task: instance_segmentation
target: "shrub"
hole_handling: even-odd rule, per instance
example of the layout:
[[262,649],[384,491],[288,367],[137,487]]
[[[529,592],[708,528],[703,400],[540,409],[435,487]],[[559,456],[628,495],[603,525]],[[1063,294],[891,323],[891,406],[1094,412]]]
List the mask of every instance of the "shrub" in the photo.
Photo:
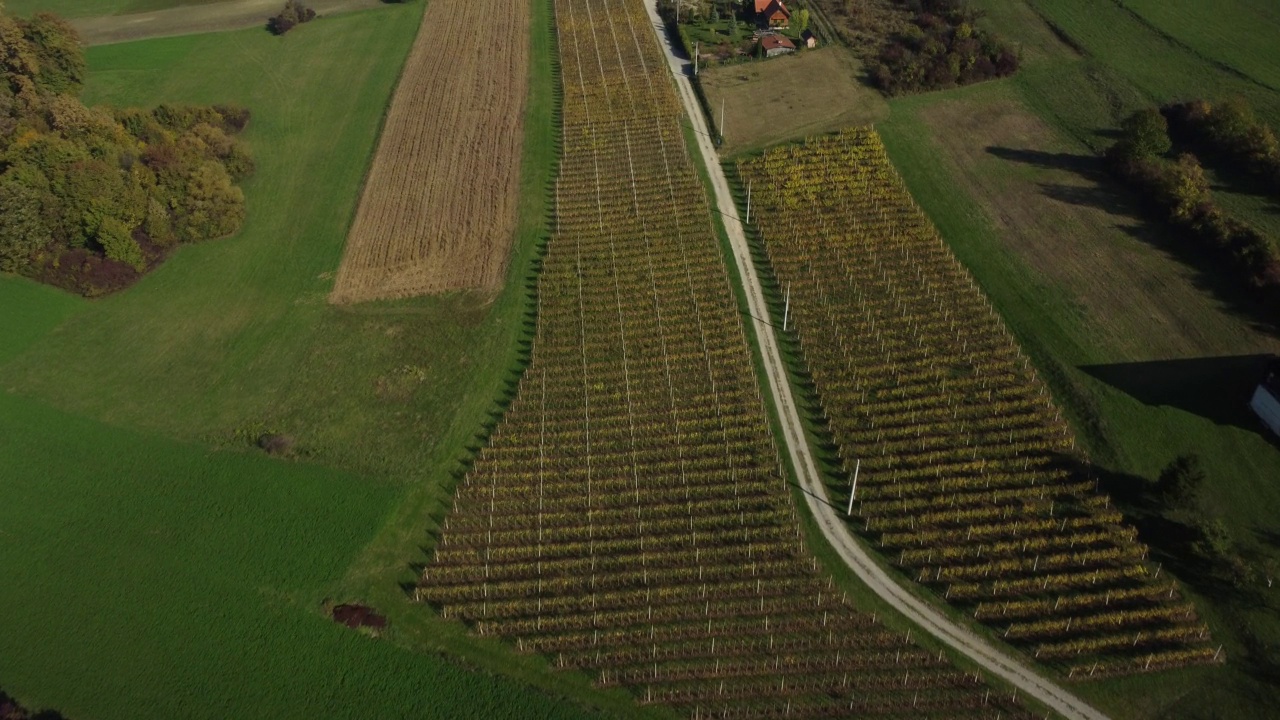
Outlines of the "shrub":
[[140,246],[132,236],[129,227],[120,220],[114,217],[105,217],[99,225],[95,238],[98,243],[102,248],[107,259],[126,264],[140,272],[146,268],[147,260]]
[[1016,53],[974,25],[979,16],[976,12],[956,0],[924,0],[913,4],[914,18],[887,41],[869,72],[874,84],[887,94],[894,95],[964,85],[1013,74],[1020,62]]
[[1125,151],[1133,154],[1145,156],[1157,156],[1167,154],[1173,146],[1168,133],[1168,125],[1164,116],[1155,108],[1149,108],[1136,113],[1124,121],[1122,128],[1124,135]]
[[268,30],[276,35],[282,35],[286,33],[297,25],[311,21],[316,17],[316,12],[298,0],[288,0],[280,13],[268,20]]
[[[1207,178],[1197,158],[1189,153],[1182,153],[1173,163],[1161,158],[1171,147],[1163,116],[1151,108],[1134,114],[1122,124],[1121,137],[1106,151],[1106,159],[1113,174],[1128,185],[1145,204],[1201,248],[1231,267],[1248,289],[1280,295],[1280,252],[1273,240],[1252,226],[1227,215],[1214,202]],[[1185,122],[1185,117],[1203,112],[1199,105],[1189,104],[1172,113],[1176,118],[1175,125]]]
[[1274,195],[1280,196],[1280,142],[1271,128],[1258,119],[1247,102],[1238,97],[1217,103],[1200,100],[1166,106],[1162,110],[1169,119],[1174,132],[1187,141],[1232,162],[1241,170],[1265,183]]
[[1165,502],[1178,507],[1194,506],[1197,502],[1201,491],[1206,482],[1206,474],[1202,468],[1199,456],[1194,454],[1185,454],[1177,457],[1162,469],[1156,484],[1157,491]]

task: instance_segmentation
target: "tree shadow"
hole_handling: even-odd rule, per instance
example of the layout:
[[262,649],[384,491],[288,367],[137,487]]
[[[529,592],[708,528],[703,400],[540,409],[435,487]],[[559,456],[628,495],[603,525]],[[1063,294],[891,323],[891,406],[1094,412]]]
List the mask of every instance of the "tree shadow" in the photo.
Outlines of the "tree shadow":
[[1052,199],[1069,204],[1100,209],[1110,214],[1137,218],[1134,208],[1126,199],[1102,185],[1083,186],[1048,183],[1041,183],[1039,186],[1043,194]]
[[990,146],[985,150],[997,158],[1049,170],[1064,171],[1085,180],[1087,184],[1077,185],[1047,182],[1038,184],[1042,193],[1052,199],[1074,205],[1100,209],[1107,213],[1142,221],[1144,217],[1128,195],[1115,185],[1101,157],[1089,154],[1058,153]]
[[1196,240],[1187,240],[1179,230],[1157,221],[1133,226],[1117,226],[1125,234],[1159,251],[1191,271],[1190,281],[1194,287],[1211,296],[1221,304],[1223,311],[1243,321],[1254,331],[1273,338],[1280,338],[1280,310],[1275,299],[1262,297],[1235,276],[1235,271],[1227,267],[1224,259],[1211,256],[1207,250],[1195,245]]
[[1155,484],[1150,479],[1108,468],[1074,456],[1060,455],[1057,460],[1077,478],[1096,478],[1098,489],[1114,500],[1117,507],[1123,514],[1126,522],[1136,528],[1139,540],[1149,548],[1149,560],[1175,575],[1199,594],[1219,602],[1239,601],[1239,592],[1228,583],[1221,582],[1211,563],[1200,553],[1195,552],[1193,545],[1201,538],[1200,532],[1177,513],[1171,518],[1156,495]]
[[1064,170],[1081,176],[1087,179],[1100,182],[1108,178],[1106,169],[1100,157],[1088,154],[1057,153],[1034,150],[1018,149],[995,146],[987,146],[986,151],[990,154],[1001,159],[1031,165],[1045,169]]
[[1115,225],[1118,229],[1190,269],[1192,285],[1220,302],[1224,311],[1244,321],[1254,330],[1272,337],[1280,337],[1280,318],[1275,301],[1260,297],[1236,277],[1220,258],[1208,257],[1208,251],[1185,237],[1182,231],[1153,218],[1141,206],[1137,198],[1111,176],[1100,155],[1059,153],[989,146],[986,152],[998,158],[1045,169],[1069,172],[1085,180],[1088,184],[1042,183],[1038,186],[1046,197],[1072,205],[1096,208],[1113,216],[1122,217],[1132,221]]
[[1271,436],[1248,406],[1255,389],[1264,377],[1266,365],[1275,358],[1265,354],[1243,355],[1090,365],[1079,367],[1087,374],[1123,392],[1148,406],[1176,408],[1222,425],[1237,427],[1267,437]]

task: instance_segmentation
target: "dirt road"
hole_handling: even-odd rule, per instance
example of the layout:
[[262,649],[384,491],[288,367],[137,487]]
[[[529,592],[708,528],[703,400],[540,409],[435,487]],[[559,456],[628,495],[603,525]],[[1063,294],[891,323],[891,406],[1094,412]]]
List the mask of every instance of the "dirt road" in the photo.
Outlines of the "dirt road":
[[735,203],[689,79],[689,62],[672,42],[657,12],[654,1],[646,2],[659,43],[665,50],[685,111],[697,134],[699,150],[713,184],[717,207],[723,218],[747,297],[749,309],[774,403],[779,415],[789,456],[799,475],[809,508],[827,539],[845,562],[871,590],[931,635],[960,652],[991,673],[1007,681],[1061,715],[1072,720],[1104,720],[1106,716],[1051,680],[953,621],[938,610],[909,592],[874,561],[868,552],[849,531],[828,498],[809,447],[782,360],[770,316]]
[[[278,12],[284,4],[283,0],[228,0],[228,1],[173,8],[146,13],[82,18],[70,20],[87,46],[131,41],[149,38],[239,29],[265,25],[268,18]],[[307,4],[321,16],[382,6],[382,0],[312,0]]]

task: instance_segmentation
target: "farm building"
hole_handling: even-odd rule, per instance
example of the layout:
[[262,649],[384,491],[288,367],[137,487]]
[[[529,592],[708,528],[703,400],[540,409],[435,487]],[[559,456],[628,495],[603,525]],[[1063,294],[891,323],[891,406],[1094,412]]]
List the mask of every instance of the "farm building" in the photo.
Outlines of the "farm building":
[[783,54],[791,53],[795,52],[796,48],[793,42],[789,39],[783,36],[774,34],[770,34],[760,38],[761,46],[766,57],[772,57]]
[[806,29],[801,34],[800,38],[806,47],[811,49],[817,47],[817,38],[811,30]]
[[1270,429],[1274,433],[1280,436],[1280,359],[1272,361],[1268,366],[1264,378],[1255,391],[1249,406]]
[[781,0],[755,0],[755,14],[758,25],[769,27],[788,27],[791,13]]

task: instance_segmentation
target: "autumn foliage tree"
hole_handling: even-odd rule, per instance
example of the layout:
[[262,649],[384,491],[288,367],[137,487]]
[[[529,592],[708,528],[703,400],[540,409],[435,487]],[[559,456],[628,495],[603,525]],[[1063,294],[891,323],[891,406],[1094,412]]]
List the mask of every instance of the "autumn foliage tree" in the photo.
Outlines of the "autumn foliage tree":
[[233,138],[248,122],[248,113],[241,108],[161,105],[153,110],[89,108],[77,98],[86,73],[83,52],[73,28],[55,16],[43,13],[26,20],[0,14],[0,271],[20,273],[93,296],[125,286],[162,259],[173,245],[235,233],[244,219],[244,195],[235,184],[253,171],[253,161],[242,143]]
[[1200,100],[1166,106],[1163,112],[1169,117],[1173,131],[1188,142],[1223,159],[1228,163],[1259,180],[1268,188],[1273,196],[1280,197],[1280,141],[1273,130],[1258,118],[1247,102],[1240,98],[1231,98],[1217,103]]
[[1229,215],[1214,201],[1209,181],[1198,158],[1189,152],[1180,152],[1174,160],[1166,157],[1174,148],[1165,114],[1156,108],[1148,108],[1133,114],[1122,123],[1120,138],[1106,151],[1107,163],[1113,174],[1135,192],[1143,202],[1196,247],[1232,270],[1248,289],[1274,297],[1280,296],[1280,249],[1272,239],[1251,225]]
[[885,94],[894,95],[953,87],[1009,75],[1015,72],[1020,64],[1017,53],[994,36],[976,27],[979,13],[960,0],[919,0],[908,4],[913,12],[913,18],[886,42],[871,70],[871,79]]

